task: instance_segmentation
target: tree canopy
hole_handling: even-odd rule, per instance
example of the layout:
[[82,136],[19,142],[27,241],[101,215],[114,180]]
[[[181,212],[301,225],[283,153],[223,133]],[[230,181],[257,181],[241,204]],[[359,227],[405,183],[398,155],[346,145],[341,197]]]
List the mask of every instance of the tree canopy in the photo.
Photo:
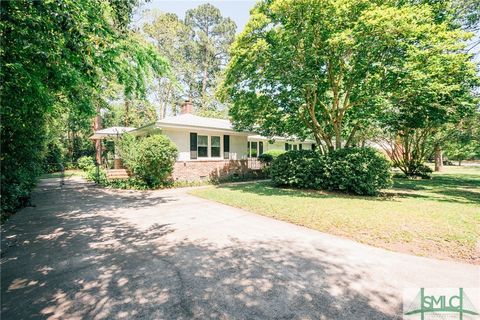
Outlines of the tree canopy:
[[223,71],[229,59],[228,49],[233,41],[236,30],[236,24],[230,19],[222,16],[219,9],[210,4],[203,4],[187,11],[184,20],[174,14],[155,11],[149,13],[147,17],[150,21],[144,25],[143,30],[156,45],[160,53],[166,57],[172,66],[172,77],[158,79],[158,87],[155,91],[161,108],[161,117],[166,114],[168,105],[175,106],[181,98],[190,98],[198,108],[199,113],[219,116],[224,107],[215,96],[217,88],[223,77]]
[[[105,98],[102,94],[109,82],[119,83],[128,97],[144,93],[148,79],[154,74],[168,72],[167,64],[152,46],[132,33],[127,27],[137,0],[118,1],[114,0],[100,2],[91,0],[34,1],[20,0],[3,2],[0,8],[2,45],[0,49],[1,68],[0,75],[2,80],[0,98],[2,102],[1,114],[2,184],[2,211],[11,211],[25,199],[41,169],[41,165],[52,130],[63,115],[70,115],[76,119],[80,117],[92,117]],[[59,135],[54,135],[54,139],[60,139]]]
[[[336,149],[351,145],[360,129],[379,119],[379,114],[397,113],[401,108],[411,111],[415,121],[432,108],[443,109],[451,107],[469,94],[472,84],[467,84],[469,77],[475,77],[475,65],[470,62],[471,57],[463,52],[464,41],[472,35],[435,19],[435,13],[429,4],[399,4],[392,1],[354,0],[299,0],[260,1],[253,10],[248,23],[231,48],[232,57],[227,69],[223,89],[225,99],[233,103],[230,112],[236,126],[241,129],[258,130],[268,136],[289,134],[300,137],[313,136],[324,151]],[[400,100],[406,97],[413,99],[406,104]],[[434,97],[433,104],[425,103]],[[399,108],[387,108],[393,104]]]

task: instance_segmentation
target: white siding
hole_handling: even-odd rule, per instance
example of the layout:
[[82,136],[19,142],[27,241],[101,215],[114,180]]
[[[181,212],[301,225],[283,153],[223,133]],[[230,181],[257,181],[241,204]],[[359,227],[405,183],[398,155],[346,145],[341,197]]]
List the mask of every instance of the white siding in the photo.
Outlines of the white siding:
[[264,151],[273,150],[285,150],[285,143],[284,141],[280,142],[281,141],[276,141],[272,144],[271,145],[268,141],[264,141]]
[[[208,157],[199,157],[198,160],[223,160],[223,138],[224,134],[228,134],[230,137],[230,159],[234,160],[238,160],[246,158],[247,150],[247,136],[236,135],[232,135],[232,133],[224,133],[216,131],[198,130],[186,130],[164,129],[162,133],[171,139],[173,143],[177,146],[179,152],[178,161],[190,161],[190,132],[194,132],[200,135],[204,135],[209,136],[208,141]],[[221,148],[220,157],[211,157],[211,136],[220,136],[220,146]]]
[[162,134],[163,134],[170,138],[173,143],[177,146],[179,154],[178,159],[179,160],[189,160],[190,156],[190,143],[189,132],[184,131],[170,130],[162,130]]
[[[247,159],[247,136],[230,135],[230,159],[235,160]],[[223,136],[222,138],[222,154],[223,152]]]

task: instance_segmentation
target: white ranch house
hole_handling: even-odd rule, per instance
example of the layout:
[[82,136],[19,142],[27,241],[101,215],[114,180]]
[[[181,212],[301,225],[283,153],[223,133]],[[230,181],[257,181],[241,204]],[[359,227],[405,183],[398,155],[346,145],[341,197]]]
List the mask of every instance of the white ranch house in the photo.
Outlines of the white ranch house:
[[[170,138],[177,147],[179,153],[173,174],[173,179],[188,181],[203,179],[212,179],[234,175],[242,175],[252,169],[259,169],[259,163],[255,160],[259,155],[269,150],[311,149],[315,148],[315,142],[311,140],[302,141],[280,137],[267,138],[256,134],[252,132],[236,131],[229,120],[210,118],[198,116],[191,113],[192,105],[187,101],[182,107],[180,115],[167,117],[149,125],[137,129],[117,127],[97,131],[91,138],[95,139],[116,138],[124,132],[128,132],[136,136],[143,136],[157,134],[162,134]],[[115,160],[115,169],[120,169],[120,162]]]

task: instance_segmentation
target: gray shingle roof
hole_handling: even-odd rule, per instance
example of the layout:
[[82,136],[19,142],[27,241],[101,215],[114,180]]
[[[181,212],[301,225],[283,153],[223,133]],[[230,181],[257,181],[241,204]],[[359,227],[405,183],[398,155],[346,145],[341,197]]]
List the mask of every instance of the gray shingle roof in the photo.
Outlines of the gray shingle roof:
[[169,126],[182,127],[192,127],[210,129],[222,130],[235,131],[230,121],[228,120],[211,118],[203,117],[191,114],[184,114],[176,116],[168,117],[163,119],[156,122],[157,127]]

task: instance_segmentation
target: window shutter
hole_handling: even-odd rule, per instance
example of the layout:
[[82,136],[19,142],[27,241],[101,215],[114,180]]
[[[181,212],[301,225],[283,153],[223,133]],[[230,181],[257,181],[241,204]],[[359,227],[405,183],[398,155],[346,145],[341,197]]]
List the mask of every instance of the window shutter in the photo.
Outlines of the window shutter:
[[224,159],[229,159],[230,147],[230,136],[228,135],[224,135],[223,138],[223,143],[224,155]]
[[190,136],[190,159],[197,159],[197,133],[192,133],[191,131]]
[[259,154],[258,155],[264,154],[263,153],[263,142],[260,141],[259,144]]

